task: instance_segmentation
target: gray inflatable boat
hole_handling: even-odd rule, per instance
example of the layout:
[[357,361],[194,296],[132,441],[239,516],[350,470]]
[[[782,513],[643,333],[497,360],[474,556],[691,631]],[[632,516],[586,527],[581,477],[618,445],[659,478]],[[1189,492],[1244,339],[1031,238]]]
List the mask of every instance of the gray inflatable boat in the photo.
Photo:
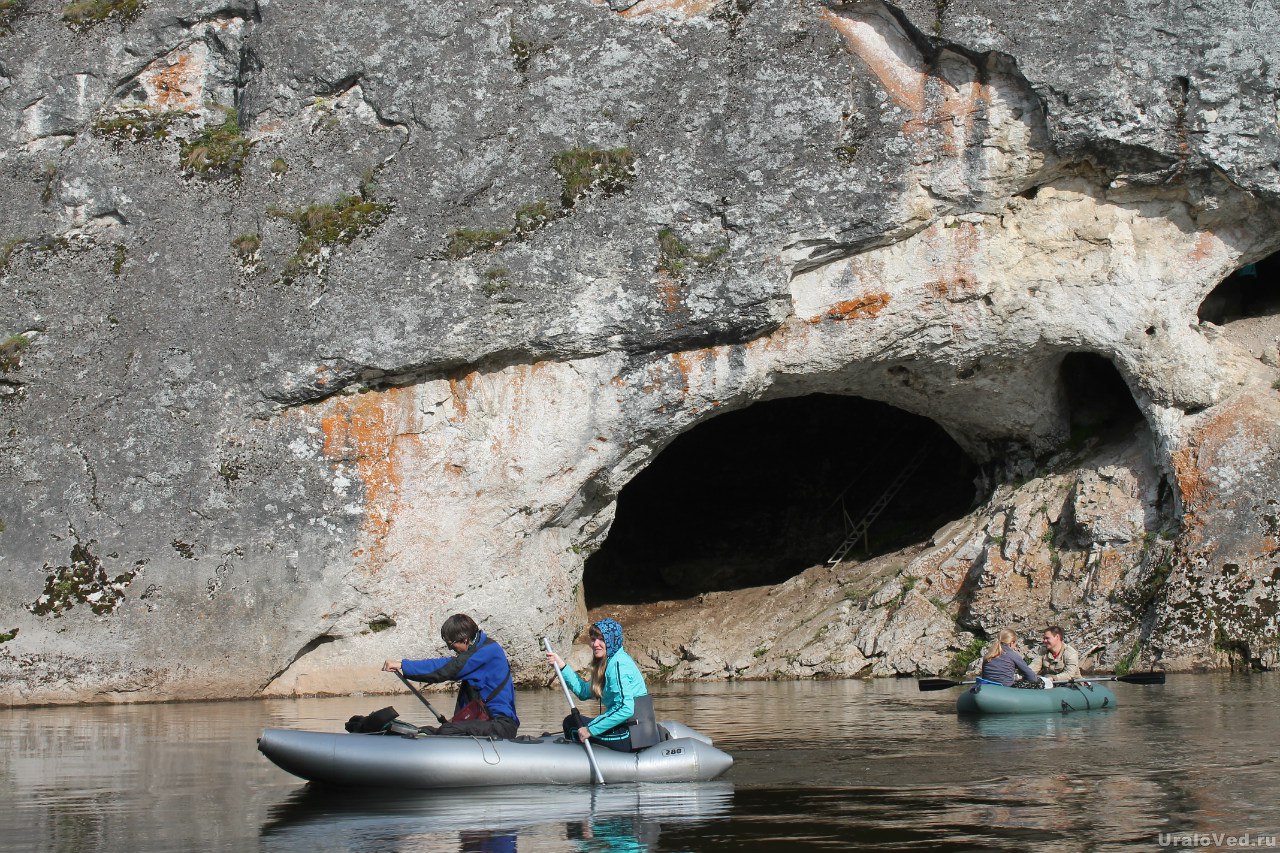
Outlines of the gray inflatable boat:
[[[258,742],[258,750],[283,770],[307,780],[330,785],[422,789],[539,784],[590,784],[593,776],[584,746],[551,736],[534,739],[502,740],[468,737],[421,736],[413,739],[396,735],[333,733],[265,728]],[[659,743],[635,753],[621,753],[596,746],[593,753],[606,782],[675,782],[708,781],[716,778],[732,767],[733,757],[713,746],[707,737],[674,720],[659,723],[663,738]]]

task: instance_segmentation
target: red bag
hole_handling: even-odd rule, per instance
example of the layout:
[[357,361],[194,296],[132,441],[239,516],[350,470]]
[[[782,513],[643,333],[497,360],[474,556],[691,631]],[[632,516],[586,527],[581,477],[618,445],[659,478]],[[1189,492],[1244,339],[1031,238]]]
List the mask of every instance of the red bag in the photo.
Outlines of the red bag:
[[483,701],[479,699],[474,699],[466,704],[456,712],[450,722],[458,722],[474,720],[487,721],[492,719]]

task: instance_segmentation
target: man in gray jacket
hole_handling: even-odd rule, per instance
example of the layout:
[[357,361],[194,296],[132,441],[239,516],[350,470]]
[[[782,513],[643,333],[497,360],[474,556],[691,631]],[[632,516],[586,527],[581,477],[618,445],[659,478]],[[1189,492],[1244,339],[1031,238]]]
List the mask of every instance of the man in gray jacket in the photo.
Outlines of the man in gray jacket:
[[1048,676],[1055,682],[1062,682],[1083,677],[1080,668],[1080,656],[1075,648],[1065,643],[1062,627],[1052,626],[1045,629],[1042,639],[1044,646],[1031,662],[1030,667],[1042,676]]

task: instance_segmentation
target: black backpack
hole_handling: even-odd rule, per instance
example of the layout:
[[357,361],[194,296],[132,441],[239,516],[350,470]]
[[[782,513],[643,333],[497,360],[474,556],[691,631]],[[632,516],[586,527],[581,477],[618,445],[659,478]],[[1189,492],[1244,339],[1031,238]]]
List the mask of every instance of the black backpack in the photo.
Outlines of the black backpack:
[[389,706],[365,716],[356,715],[351,717],[344,726],[348,733],[362,733],[369,734],[386,732],[399,715],[393,707]]

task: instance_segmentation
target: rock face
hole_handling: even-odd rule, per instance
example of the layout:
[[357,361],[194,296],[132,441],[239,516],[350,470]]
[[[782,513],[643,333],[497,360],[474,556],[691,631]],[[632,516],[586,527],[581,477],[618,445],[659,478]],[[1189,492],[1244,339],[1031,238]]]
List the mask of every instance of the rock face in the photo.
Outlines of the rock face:
[[[381,658],[437,654],[439,622],[464,610],[505,641],[523,681],[543,675],[537,637],[565,644],[585,619],[582,562],[607,537],[619,490],[677,436],[715,415],[767,400],[820,392],[868,397],[935,420],[989,475],[984,505],[910,551],[875,563],[813,569],[775,587],[711,594],[666,614],[638,614],[630,643],[675,677],[934,673],[961,662],[976,638],[1008,623],[1034,633],[1048,620],[1067,624],[1106,665],[1267,666],[1276,661],[1280,458],[1276,325],[1265,310],[1234,324],[1201,322],[1197,312],[1224,278],[1280,250],[1280,17],[1272,6],[1233,0],[1199,4],[825,3],[659,0],[525,4],[264,2],[56,4],[21,0],[0,10],[0,243],[0,574],[0,696],[10,703],[279,695],[385,689]],[[1072,456],[1073,402],[1061,383],[1065,356],[1094,353],[1116,366],[1144,421],[1132,435]]]

